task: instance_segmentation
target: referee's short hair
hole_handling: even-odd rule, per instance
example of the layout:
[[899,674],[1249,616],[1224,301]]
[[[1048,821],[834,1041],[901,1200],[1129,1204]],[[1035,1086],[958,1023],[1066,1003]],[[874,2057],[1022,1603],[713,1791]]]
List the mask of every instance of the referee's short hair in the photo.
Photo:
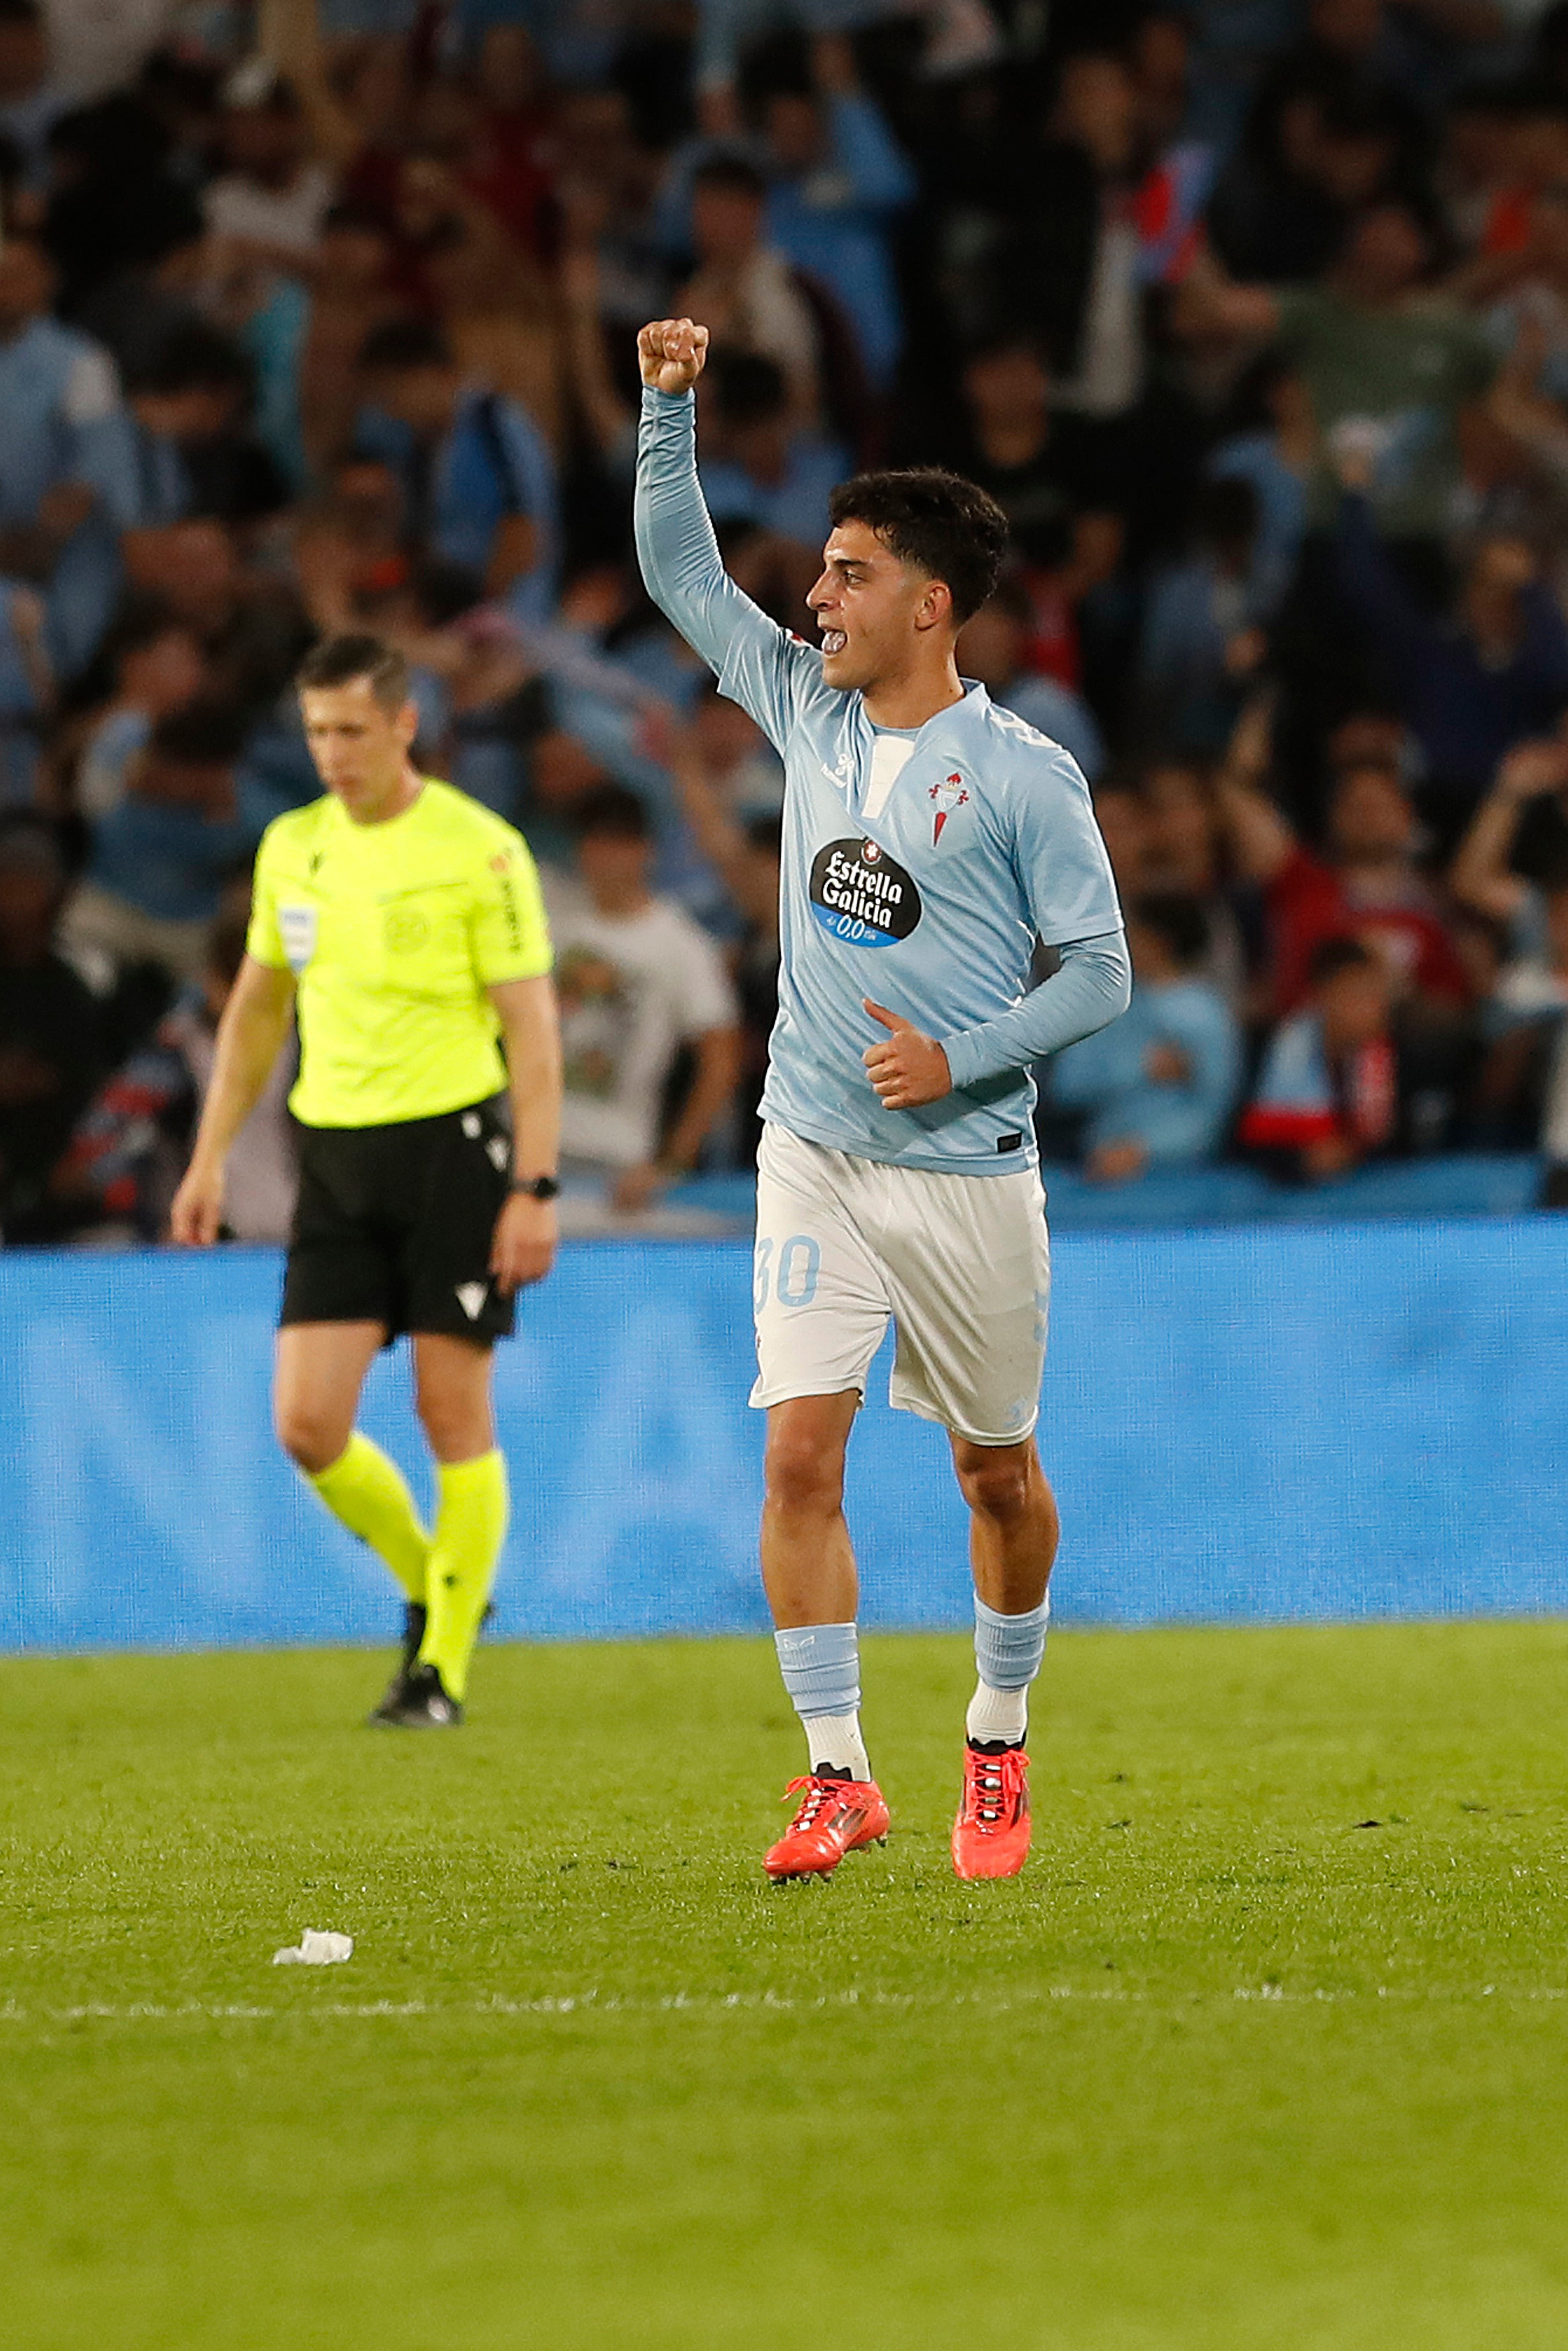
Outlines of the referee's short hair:
[[895,556],[949,587],[956,620],[962,625],[985,604],[998,584],[1009,549],[1009,526],[1003,510],[982,487],[956,474],[934,466],[862,473],[840,485],[831,495],[829,512],[833,527],[852,521],[865,523]]
[[369,632],[346,632],[323,640],[306,657],[296,674],[296,688],[301,692],[341,687],[363,679],[369,683],[374,700],[390,716],[400,711],[410,698],[410,672],[407,659],[395,647]]

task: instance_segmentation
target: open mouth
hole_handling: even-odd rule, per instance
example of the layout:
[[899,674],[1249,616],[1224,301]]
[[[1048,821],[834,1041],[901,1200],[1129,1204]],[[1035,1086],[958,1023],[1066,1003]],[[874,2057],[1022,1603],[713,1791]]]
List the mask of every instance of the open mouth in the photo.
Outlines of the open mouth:
[[821,640],[821,649],[825,655],[833,655],[842,652],[847,644],[847,634],[841,630],[829,629],[822,632]]

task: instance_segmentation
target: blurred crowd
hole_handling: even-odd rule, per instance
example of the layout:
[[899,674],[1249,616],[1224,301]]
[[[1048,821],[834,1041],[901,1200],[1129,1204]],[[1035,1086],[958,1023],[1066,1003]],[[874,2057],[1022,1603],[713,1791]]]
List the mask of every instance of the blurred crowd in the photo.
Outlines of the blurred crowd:
[[[1568,0],[0,0],[0,1224],[8,1242],[157,1237],[211,1063],[213,1030],[243,951],[250,856],[267,822],[317,791],[288,681],[320,632],[369,626],[405,649],[416,674],[423,762],[519,825],[543,866],[560,963],[570,1177],[631,1215],[693,1169],[747,1165],[776,987],[779,763],[646,601],[629,545],[638,324],[690,312],[714,339],[698,404],[701,472],[729,567],[768,611],[804,632],[833,482],[865,464],[943,461],[991,489],[1013,524],[1012,568],[960,645],[964,672],[1075,756],[1092,784],[1128,913],[1136,987],[1125,1019],[1058,1059],[1041,1090],[1041,1146],[1108,1186],[1240,1154],[1291,1183],[1328,1183],[1374,1157],[1568,1144]],[[292,1186],[284,1069],[236,1158],[229,1219],[243,1238],[281,1234]]]

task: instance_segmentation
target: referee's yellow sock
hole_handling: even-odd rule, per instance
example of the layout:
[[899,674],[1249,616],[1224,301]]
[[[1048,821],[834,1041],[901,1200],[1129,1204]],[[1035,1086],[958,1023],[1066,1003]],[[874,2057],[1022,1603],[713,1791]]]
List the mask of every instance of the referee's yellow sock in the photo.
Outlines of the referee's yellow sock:
[[460,1701],[464,1697],[470,1660],[507,1532],[509,1513],[507,1473],[504,1453],[498,1448],[464,1463],[438,1465],[439,1507],[429,1558],[426,1584],[427,1623],[418,1660],[436,1667],[448,1695]]
[[431,1539],[423,1526],[408,1486],[395,1465],[373,1442],[356,1428],[343,1454],[323,1472],[309,1476],[308,1481],[338,1520],[378,1553],[413,1602],[424,1602]]

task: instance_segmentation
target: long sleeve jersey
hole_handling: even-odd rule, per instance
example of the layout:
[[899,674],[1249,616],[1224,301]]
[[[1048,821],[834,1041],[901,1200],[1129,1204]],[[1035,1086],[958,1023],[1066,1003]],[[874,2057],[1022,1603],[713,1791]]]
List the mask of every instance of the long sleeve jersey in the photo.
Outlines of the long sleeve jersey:
[[[750,713],[786,761],[779,1003],[761,1113],[806,1139],[874,1161],[940,1172],[1002,1174],[1034,1158],[1032,1063],[1113,1019],[1129,1002],[1129,967],[1112,871],[1081,773],[1069,756],[971,684],[960,701],[909,732],[874,726],[860,693],[828,686],[820,653],[768,619],[725,573],[697,481],[693,398],[644,392],[635,510],[638,552],[650,595],[718,676],[721,691]],[[886,1033],[864,1008],[869,997],[945,1045],[954,1091],[913,1112],[883,1106],[862,1058]],[[1028,980],[1036,935],[1061,953],[1060,971],[1032,991]]]

